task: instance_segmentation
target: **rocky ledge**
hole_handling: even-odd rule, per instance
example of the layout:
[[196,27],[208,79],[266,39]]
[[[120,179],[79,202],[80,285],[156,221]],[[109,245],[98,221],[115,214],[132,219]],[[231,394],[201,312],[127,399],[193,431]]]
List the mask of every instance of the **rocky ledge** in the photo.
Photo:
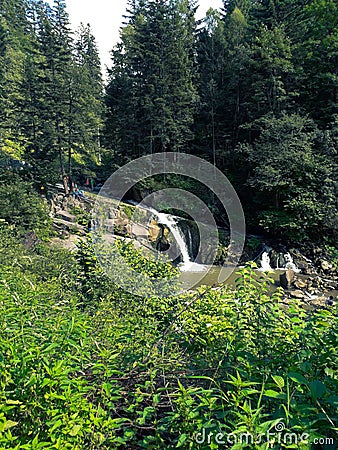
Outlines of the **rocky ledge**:
[[337,301],[338,287],[338,282],[337,271],[332,271],[330,267],[330,274],[319,274],[316,272],[309,274],[299,274],[290,269],[287,270],[280,275],[280,284],[285,293],[285,300],[292,298],[297,298],[307,304],[315,307],[322,306],[334,306]]

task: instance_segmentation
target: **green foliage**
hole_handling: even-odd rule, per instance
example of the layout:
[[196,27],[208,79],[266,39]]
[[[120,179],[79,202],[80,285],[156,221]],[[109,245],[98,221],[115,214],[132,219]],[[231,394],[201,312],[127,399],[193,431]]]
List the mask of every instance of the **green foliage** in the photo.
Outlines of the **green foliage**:
[[[107,245],[103,242],[97,241],[95,244],[95,251],[91,243],[80,241],[78,245],[78,250],[76,258],[81,269],[78,276],[82,287],[83,300],[85,305],[96,308],[97,303],[107,296],[110,298],[115,295],[111,291],[111,279],[114,279],[114,286],[118,294],[122,292],[121,287],[127,287],[138,296],[153,296],[152,279],[161,281],[161,287],[164,292],[169,292],[176,284],[179,271],[169,262],[164,259],[155,259],[152,254],[145,254],[140,250],[135,250],[133,242],[128,242],[118,239],[112,244]],[[100,261],[105,263],[105,267],[102,267],[99,263],[97,254],[100,254]],[[131,271],[128,275],[126,272],[126,268]]]
[[135,211],[135,207],[130,205],[124,204],[123,207],[123,213],[125,213],[128,219],[131,220]]
[[334,187],[332,180],[334,170],[326,154],[316,155],[316,147],[320,138],[320,134],[312,121],[297,114],[290,115],[283,113],[280,117],[264,116],[261,120],[256,122],[260,129],[260,136],[252,146],[242,145],[241,150],[246,154],[251,165],[251,175],[247,183],[256,189],[254,201],[258,209],[259,224],[269,233],[294,241],[301,239],[316,239],[318,227],[324,230],[326,235],[330,236],[335,226],[336,217]]
[[[56,0],[52,5],[32,0],[8,0],[0,2],[0,154],[6,156],[5,167],[25,161],[31,178],[44,185],[69,178],[79,182],[85,177],[106,179],[120,164],[146,154],[165,151],[184,151],[201,156],[223,170],[238,190],[249,218],[248,222],[256,233],[257,225],[270,233],[293,239],[320,239],[315,230],[321,227],[323,240],[332,241],[336,234],[337,124],[336,114],[337,6],[333,0],[282,0],[268,1],[226,0],[222,11],[210,9],[201,23],[195,23],[196,0],[128,1],[126,21],[121,30],[121,39],[112,52],[112,63],[105,95],[101,77],[98,50],[90,26],[82,24],[72,37],[65,0]],[[206,201],[220,223],[225,215],[208,191]],[[101,141],[108,147],[101,149]]]
[[108,112],[106,127],[106,137],[119,158],[128,159],[133,156],[162,151],[178,151],[185,148],[191,136],[190,126],[192,122],[196,98],[196,89],[193,83],[193,37],[195,27],[192,2],[185,0],[174,0],[156,3],[150,1],[140,2],[130,2],[126,24],[121,30],[121,42],[117,44],[112,53],[114,64],[110,72],[106,101]]
[[[65,2],[60,0],[55,0],[53,7],[47,3],[32,1],[13,0],[0,3],[0,114],[1,118],[0,135],[0,151],[7,153],[19,153],[20,147],[25,151],[23,158],[33,166],[35,181],[53,182],[66,174],[72,176],[73,166],[80,166],[82,173],[87,166],[96,167],[99,161],[99,131],[102,126],[102,95],[103,89],[97,48],[89,26],[81,27],[75,39],[72,39]],[[81,160],[78,165],[75,160]]]
[[76,206],[70,210],[71,214],[74,214],[76,218],[76,222],[81,225],[86,226],[87,226],[91,219],[91,214],[87,211],[80,207]]
[[251,236],[247,238],[246,243],[247,248],[251,251],[257,251],[260,245],[261,245],[261,242],[257,237]]
[[[42,246],[28,253],[10,234],[6,226],[1,235],[0,250],[6,257],[0,271],[0,442],[2,449],[58,449],[190,448],[221,448],[214,442],[197,445],[196,434],[206,432],[232,434],[251,433],[256,439],[283,421],[285,432],[308,433],[310,441],[317,437],[334,437],[337,382],[337,310],[324,308],[306,313],[294,299],[286,306],[281,304],[279,292],[270,294],[269,280],[263,273],[259,280],[250,266],[239,270],[236,290],[231,291],[226,286],[216,289],[204,288],[175,297],[143,299],[120,290],[100,270],[90,245],[82,242],[75,260],[71,253]],[[266,448],[258,445],[250,444],[241,448]],[[131,259],[132,248],[125,248]],[[281,449],[277,441],[271,448]]]
[[329,259],[335,268],[338,268],[338,249],[335,247],[331,246],[327,246],[326,245],[325,250],[328,255]]
[[1,202],[0,218],[5,220],[9,224],[14,225],[19,233],[23,233],[28,231],[40,233],[47,230],[50,223],[50,219],[47,206],[42,200],[40,196],[35,192],[29,183],[17,180],[18,181],[2,181],[0,184],[0,204]]

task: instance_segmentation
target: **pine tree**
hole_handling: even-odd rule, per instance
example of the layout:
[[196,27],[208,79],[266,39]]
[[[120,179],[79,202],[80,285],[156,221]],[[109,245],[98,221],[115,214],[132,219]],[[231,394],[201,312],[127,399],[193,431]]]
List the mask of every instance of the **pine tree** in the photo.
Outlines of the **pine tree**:
[[283,26],[275,26],[270,30],[263,24],[253,44],[252,51],[250,69],[252,89],[252,101],[250,107],[251,120],[268,113],[272,113],[276,115],[280,114],[282,110],[285,110],[287,102],[291,103],[291,96],[296,94],[289,91],[287,83],[294,70],[292,59],[291,44],[290,40],[286,34]]
[[241,127],[248,119],[248,114],[247,107],[249,91],[248,80],[248,69],[250,54],[250,22],[251,2],[247,0],[235,1],[229,2],[228,11],[224,19],[225,37],[225,60],[224,75],[225,79],[223,92],[224,102],[224,127],[227,131],[228,135],[228,154],[233,165],[233,157],[232,150],[238,142],[240,137]]
[[63,181],[66,193],[68,192],[68,186],[66,182],[66,172],[64,154],[68,148],[69,134],[69,102],[68,89],[71,75],[71,35],[64,1],[55,0],[53,8],[48,5],[36,5],[37,23],[34,25],[37,29],[39,64],[35,74],[38,78],[39,93],[38,98],[32,95],[31,99],[37,101],[38,109],[37,126],[39,135],[33,156],[35,163],[40,169],[45,166],[45,159],[54,165],[57,157],[59,162],[59,168]]
[[[183,149],[191,137],[190,126],[192,122],[196,95],[193,83],[193,61],[194,5],[186,0],[130,2],[131,15],[121,34],[121,44],[113,53],[113,64],[108,90],[109,125],[116,130],[108,129],[107,133],[111,135],[120,153],[124,151],[134,156],[160,151],[178,151]],[[134,122],[127,131],[122,130],[121,123],[128,123]],[[126,108],[124,95],[121,89],[125,89],[129,104]],[[128,116],[126,121],[120,119],[126,116],[126,111]]]
[[222,93],[224,87],[225,43],[224,24],[220,13],[214,9],[209,9],[203,22],[203,26],[198,34],[197,45],[197,68],[199,76],[197,82],[197,86],[200,100],[198,112],[195,118],[195,149],[201,155],[211,160],[215,166],[217,163],[217,155],[223,148],[222,143],[224,139],[224,99]]
[[71,148],[75,146],[77,150],[91,160],[99,162],[100,158],[99,137],[102,126],[103,108],[103,88],[99,57],[96,43],[91,31],[90,25],[84,26],[82,23],[76,34],[74,53],[74,60],[72,66],[72,71],[73,77],[70,91],[70,108],[71,110],[69,128],[70,132],[70,140],[68,160],[68,172],[71,177]]
[[306,109],[321,127],[326,128],[335,121],[335,116],[337,112],[337,84],[338,76],[337,72],[338,60],[337,40],[338,38],[337,23],[338,17],[338,7],[337,2],[330,0],[315,0],[309,3],[307,1],[301,13],[302,21],[300,29],[302,34],[297,35],[297,41],[295,47],[295,60],[302,63],[297,65],[297,87],[300,92],[299,103],[301,107]]
[[23,99],[22,90],[25,56],[24,52],[26,39],[25,32],[27,24],[25,14],[24,3],[20,0],[2,0],[0,3],[0,147],[2,147],[15,139],[24,147],[25,140],[21,133],[21,122],[22,118],[21,109],[21,104]]

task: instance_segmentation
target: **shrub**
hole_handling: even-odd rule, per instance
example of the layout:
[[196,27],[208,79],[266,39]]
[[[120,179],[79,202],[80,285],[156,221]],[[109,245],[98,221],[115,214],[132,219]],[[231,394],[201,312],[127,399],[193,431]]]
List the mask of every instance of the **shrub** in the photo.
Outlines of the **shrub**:
[[2,181],[0,184],[0,202],[1,206],[0,213],[0,218],[5,220],[7,223],[15,226],[18,232],[22,234],[28,231],[32,231],[40,233],[46,230],[50,223],[50,219],[47,205],[42,201],[41,197],[37,194],[29,183],[21,181],[6,182]]

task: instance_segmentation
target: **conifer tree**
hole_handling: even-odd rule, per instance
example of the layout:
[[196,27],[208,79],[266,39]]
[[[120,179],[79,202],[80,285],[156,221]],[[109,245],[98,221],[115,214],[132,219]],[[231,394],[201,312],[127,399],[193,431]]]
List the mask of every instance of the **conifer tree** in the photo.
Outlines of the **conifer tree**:
[[6,142],[15,139],[24,146],[24,137],[21,132],[21,122],[22,118],[21,109],[21,104],[23,99],[22,92],[22,87],[24,70],[25,50],[25,38],[26,21],[24,3],[20,0],[2,0],[0,3],[0,147],[5,146]]
[[[113,51],[113,63],[108,90],[107,104],[109,109],[108,132],[112,137],[119,152],[135,156],[160,151],[178,151],[183,149],[191,137],[190,126],[192,122],[196,96],[196,92],[193,83],[193,67],[194,5],[186,0],[157,1],[130,2],[130,14],[128,22],[121,32],[121,44]],[[123,124],[129,123],[131,117],[133,124],[126,133],[119,124],[126,111],[128,115],[127,122],[122,119]],[[127,92],[128,101],[132,103],[127,108],[123,101],[123,92]]]

